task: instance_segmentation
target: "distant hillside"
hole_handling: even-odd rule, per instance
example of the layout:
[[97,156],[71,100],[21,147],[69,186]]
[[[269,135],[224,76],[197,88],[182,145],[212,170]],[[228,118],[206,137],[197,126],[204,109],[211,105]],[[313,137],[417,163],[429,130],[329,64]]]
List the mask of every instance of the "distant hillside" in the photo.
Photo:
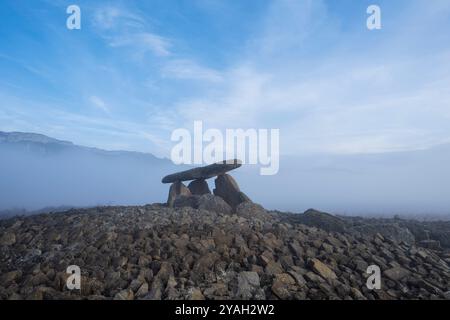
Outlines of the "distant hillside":
[[152,154],[126,151],[107,151],[101,149],[75,145],[72,142],[55,139],[41,134],[16,132],[11,132],[9,133],[0,131],[0,147],[5,148],[8,150],[16,150],[20,152],[30,152],[45,155],[43,154],[50,155],[69,151],[79,153],[92,154],[106,156],[111,156],[154,161],[156,163],[167,163],[168,159],[161,159],[154,156]]
[[165,200],[168,188],[160,183],[161,177],[179,169],[166,159],[161,159],[149,154],[135,152],[117,151],[107,151],[95,148],[90,148],[76,145],[71,142],[54,139],[41,134],[14,132],[10,133],[0,132],[0,210],[15,208],[32,210],[50,206],[54,207],[63,206],[89,206],[101,204],[142,204],[161,201]]

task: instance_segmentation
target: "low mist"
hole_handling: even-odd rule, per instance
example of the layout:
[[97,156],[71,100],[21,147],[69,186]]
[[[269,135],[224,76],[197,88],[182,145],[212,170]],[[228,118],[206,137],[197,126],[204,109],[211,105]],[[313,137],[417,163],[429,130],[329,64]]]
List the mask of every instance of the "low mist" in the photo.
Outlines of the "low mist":
[[[372,215],[415,214],[441,215],[450,213],[450,146],[446,145],[422,151],[364,155],[333,156],[321,155],[281,158],[279,174],[272,176],[260,176],[258,166],[244,166],[232,172],[242,190],[253,200],[270,209],[298,212],[311,208],[342,214]],[[168,159],[160,159],[148,154],[128,152],[111,152],[55,142],[50,143],[22,142],[0,143],[0,211],[15,209],[35,210],[47,207],[81,207],[101,205],[139,205],[166,201],[169,187],[161,183],[161,177],[187,168],[173,165]],[[212,190],[214,183],[210,178],[209,183]]]

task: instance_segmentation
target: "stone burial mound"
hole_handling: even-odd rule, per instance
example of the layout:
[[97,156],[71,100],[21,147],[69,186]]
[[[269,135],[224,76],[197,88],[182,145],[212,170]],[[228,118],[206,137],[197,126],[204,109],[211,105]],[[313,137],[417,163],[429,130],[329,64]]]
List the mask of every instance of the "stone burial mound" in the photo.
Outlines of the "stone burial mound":
[[[240,205],[247,202],[252,202],[248,196],[241,191],[235,179],[230,175],[226,173],[242,166],[242,161],[235,159],[233,160],[228,160],[201,167],[188,170],[168,175],[162,179],[162,183],[171,183],[167,204],[168,207],[191,207],[195,209],[202,209],[224,213],[230,213],[235,212]],[[215,177],[215,188],[211,194],[207,181],[206,180]],[[185,181],[191,181],[187,187],[182,183]]]

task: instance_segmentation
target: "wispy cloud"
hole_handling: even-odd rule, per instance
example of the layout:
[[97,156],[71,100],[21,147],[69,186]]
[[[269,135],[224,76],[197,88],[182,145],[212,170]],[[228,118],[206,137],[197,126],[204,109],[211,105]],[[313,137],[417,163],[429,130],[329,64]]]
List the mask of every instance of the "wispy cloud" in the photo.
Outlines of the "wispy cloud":
[[97,96],[94,95],[94,96],[89,97],[89,101],[91,102],[93,106],[99,109],[107,114],[110,114],[110,110],[109,108],[103,100]]
[[133,47],[135,51],[133,54],[142,57],[148,52],[152,53],[158,56],[170,56],[170,42],[166,39],[162,37],[155,34],[142,32],[144,33],[139,33],[119,35],[109,38],[109,45],[113,47]]
[[152,53],[158,56],[166,56],[170,55],[170,41],[166,38],[153,32],[145,19],[137,12],[131,12],[128,8],[121,6],[101,6],[95,11],[93,24],[112,47],[133,47],[137,55],[142,56],[148,52]]
[[[0,91],[0,97],[5,103],[5,107],[0,110],[0,131],[20,131],[42,133],[61,139],[71,141],[81,145],[110,150],[124,150],[150,152],[158,156],[166,156],[166,151],[169,147],[169,142],[158,134],[158,130],[154,131],[152,127],[147,122],[118,119],[111,116],[107,117],[80,114],[75,112],[65,111],[58,105],[37,102],[21,98],[9,98]],[[93,102],[103,105],[102,100],[93,96]],[[39,109],[39,113],[31,112]]]
[[145,25],[145,20],[140,15],[130,12],[126,7],[120,6],[107,5],[103,5],[96,9],[94,13],[94,25],[98,28],[102,30],[119,30],[124,27],[131,28],[143,28]]
[[[330,152],[335,153],[383,152],[426,148],[449,140],[450,70],[449,24],[450,6],[449,1],[437,0],[432,5],[426,0],[404,1],[394,6],[387,3],[383,5],[383,29],[372,33],[365,28],[365,9],[353,16],[328,0],[282,0],[264,3],[256,15],[246,21],[245,35],[228,30],[229,23],[248,18],[244,13],[234,20],[234,15],[218,22],[215,17],[232,5],[235,14],[241,7],[226,3],[208,2],[199,1],[188,13],[172,5],[170,14],[165,4],[152,5],[131,1],[101,3],[88,10],[83,5],[84,27],[79,33],[60,29],[48,35],[48,43],[56,43],[54,48],[41,52],[36,61],[22,54],[28,50],[2,48],[0,58],[17,57],[17,62],[8,59],[10,75],[2,80],[6,97],[21,96],[28,98],[26,102],[39,101],[39,109],[32,109],[17,101],[3,99],[1,104],[12,103],[1,114],[3,126],[24,130],[28,128],[50,134],[46,129],[59,130],[65,126],[84,137],[95,131],[98,145],[110,146],[108,139],[141,148],[152,149],[150,141],[156,142],[155,151],[169,153],[171,130],[191,126],[194,120],[204,120],[205,127],[226,128],[280,128],[282,153]],[[41,114],[59,109],[71,115],[49,121]],[[128,130],[123,139],[118,139],[123,124]],[[51,79],[45,83],[37,79],[39,75]],[[76,114],[80,117],[75,128],[72,121]],[[33,39],[28,47],[34,47],[39,40]],[[44,105],[54,105],[53,109],[45,109]],[[241,42],[234,42],[238,35]]]
[[[247,53],[228,70],[224,71],[224,80],[221,86],[202,92],[200,96],[179,101],[176,106],[183,123],[187,126],[195,120],[203,119],[208,126],[221,128],[234,127],[244,127],[281,128],[282,153],[294,154],[315,152],[338,153],[367,153],[422,149],[449,141],[448,118],[449,94],[450,59],[446,51],[417,53],[406,58],[399,47],[391,45],[410,37],[409,30],[393,30],[371,44],[371,34],[360,32],[358,43],[342,34],[339,50],[332,48],[329,53],[321,53],[320,59],[301,48],[310,40],[309,50],[314,51],[314,45],[322,45],[314,41],[314,37],[325,38],[344,32],[339,29],[328,30],[329,24],[322,18],[329,16],[322,1],[307,1],[297,5],[295,1],[280,1],[273,4],[261,35],[251,40]],[[427,42],[426,35],[436,28],[431,22],[434,16],[443,13],[427,11],[427,24],[422,20],[420,35],[415,41]],[[419,2],[409,8],[408,20],[420,15],[420,11],[414,12],[423,3]],[[292,10],[292,6],[302,6],[306,10],[300,10],[302,19],[294,19],[298,10]],[[361,42],[373,46],[372,50],[361,50]],[[298,48],[298,54],[292,54],[292,48]],[[402,24],[398,17],[397,23]],[[291,32],[298,29],[299,33]]]
[[163,67],[162,71],[162,75],[165,77],[179,79],[198,80],[210,82],[219,82],[223,80],[221,73],[213,69],[202,66],[198,64],[191,60],[185,59],[179,59],[170,61]]

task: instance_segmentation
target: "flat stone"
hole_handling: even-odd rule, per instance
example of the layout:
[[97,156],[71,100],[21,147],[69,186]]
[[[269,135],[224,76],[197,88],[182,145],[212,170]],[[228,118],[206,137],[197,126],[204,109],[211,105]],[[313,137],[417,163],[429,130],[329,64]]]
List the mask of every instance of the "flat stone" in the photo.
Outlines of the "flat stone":
[[239,160],[236,159],[232,160],[228,160],[216,163],[206,166],[192,169],[172,174],[166,176],[162,179],[162,183],[172,183],[180,181],[187,181],[199,179],[208,179],[225,173],[240,167],[243,163]]
[[292,270],[291,270],[287,272],[289,273],[288,274],[295,279],[296,283],[300,286],[305,286],[306,284],[306,280],[304,278],[301,274],[296,272]]
[[384,274],[390,279],[394,281],[398,281],[404,278],[410,274],[411,273],[407,270],[403,268],[399,267],[395,267],[385,271]]
[[22,274],[23,273],[19,270],[15,270],[15,271],[8,272],[4,274],[0,277],[2,285],[6,287],[18,278],[20,278]]
[[336,275],[327,265],[323,263],[319,260],[315,258],[309,260],[308,264],[311,269],[322,277],[326,279],[332,280],[337,279]]
[[280,274],[284,272],[282,267],[281,264],[272,260],[270,260],[266,266],[265,269],[265,273],[269,275],[273,275]]
[[280,299],[285,300],[289,299],[292,295],[291,290],[295,284],[295,280],[288,274],[285,273],[281,274],[277,274],[275,277],[273,284],[271,288],[272,292]]
[[119,292],[115,295],[114,300],[133,300],[134,298],[134,294],[132,290],[130,289],[126,289]]
[[16,238],[15,234],[11,232],[8,232],[4,234],[0,237],[0,245],[5,246],[7,246],[12,245],[16,243]]
[[260,280],[259,276],[256,272],[252,272],[244,271],[245,272],[240,272],[238,276],[238,288],[237,293],[238,297],[245,300],[250,299],[252,298],[255,291],[260,288]]
[[193,288],[189,290],[189,294],[188,299],[191,300],[205,300],[204,295],[203,297],[202,291],[198,288]]
[[417,244],[421,247],[426,248],[434,250],[438,250],[441,249],[441,246],[439,241],[433,240],[424,240],[422,241],[421,241]]
[[136,295],[138,297],[145,297],[143,296],[147,295],[148,291],[149,291],[149,287],[147,282],[144,282],[140,287],[137,292]]

